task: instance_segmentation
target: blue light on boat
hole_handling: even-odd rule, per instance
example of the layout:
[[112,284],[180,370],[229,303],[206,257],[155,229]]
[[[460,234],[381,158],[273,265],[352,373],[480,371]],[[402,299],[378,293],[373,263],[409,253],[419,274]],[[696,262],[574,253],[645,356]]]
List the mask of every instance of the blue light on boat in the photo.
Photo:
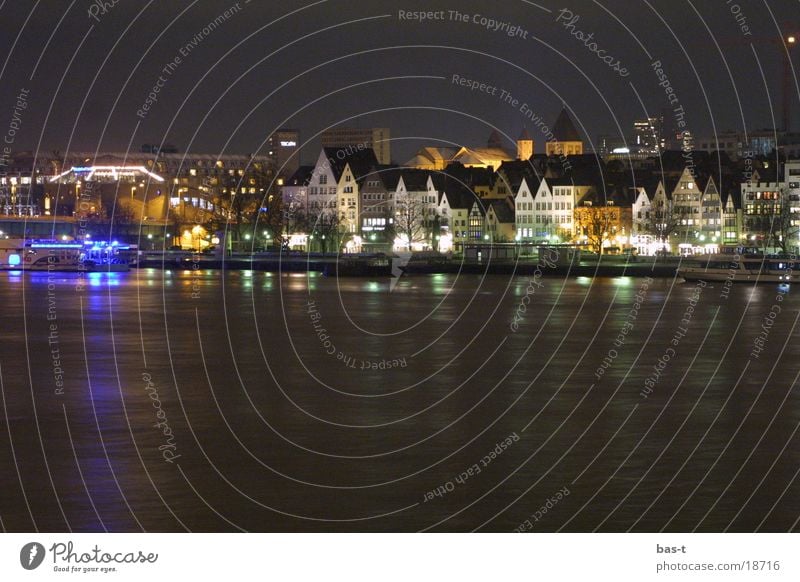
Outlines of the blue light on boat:
[[82,245],[77,243],[33,243],[29,245],[32,248],[40,248],[63,249],[83,249]]
[[20,255],[16,254],[11,254],[10,256],[9,254],[8,262],[10,266],[17,266],[21,264],[21,259]]

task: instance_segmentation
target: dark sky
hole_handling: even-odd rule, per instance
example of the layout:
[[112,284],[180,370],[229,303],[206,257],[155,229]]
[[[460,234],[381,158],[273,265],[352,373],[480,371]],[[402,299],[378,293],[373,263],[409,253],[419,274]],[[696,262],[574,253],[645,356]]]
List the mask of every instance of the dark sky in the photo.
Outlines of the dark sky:
[[[601,133],[628,133],[634,118],[657,113],[670,104],[650,64],[658,59],[686,114],[687,128],[697,136],[725,130],[760,129],[781,123],[783,61],[777,41],[782,31],[800,31],[799,0],[740,1],[620,0],[554,2],[550,0],[456,1],[427,0],[402,3],[387,0],[239,1],[239,9],[212,31],[204,28],[236,3],[230,0],[168,1],[119,0],[104,13],[90,0],[0,1],[0,43],[4,65],[0,87],[0,134],[4,134],[13,120],[17,94],[28,89],[27,108],[17,119],[12,149],[54,151],[138,149],[142,143],[172,142],[182,151],[221,153],[255,153],[273,129],[282,126],[299,127],[305,141],[332,124],[391,127],[395,161],[404,162],[421,143],[484,144],[493,127],[515,139],[525,123],[542,151],[544,137],[520,110],[523,104],[551,124],[563,103],[571,110],[579,130],[592,141]],[[630,71],[624,78],[570,32],[593,34],[597,47]],[[444,19],[422,23],[399,19],[399,10],[445,10]],[[522,29],[514,38],[472,21],[478,15]],[[453,74],[499,88],[494,96],[453,84]],[[145,120],[136,116],[160,75],[166,79]],[[161,71],[194,39],[196,44],[169,76]],[[556,19],[563,8],[580,17],[569,29]],[[516,106],[500,101],[503,88],[520,101]],[[797,86],[793,80],[794,120],[800,119]],[[449,20],[453,8],[468,16],[468,23]],[[312,141],[302,159],[315,158],[317,144]]]

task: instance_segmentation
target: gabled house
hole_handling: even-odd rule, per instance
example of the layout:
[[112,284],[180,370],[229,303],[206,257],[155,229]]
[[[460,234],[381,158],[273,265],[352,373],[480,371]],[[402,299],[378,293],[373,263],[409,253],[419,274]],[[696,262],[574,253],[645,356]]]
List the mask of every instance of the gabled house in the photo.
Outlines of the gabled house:
[[722,242],[726,245],[739,245],[742,241],[743,232],[742,225],[743,219],[741,206],[737,199],[737,193],[732,188],[728,193],[722,205]]
[[441,246],[445,248],[449,245],[458,253],[462,252],[465,244],[469,241],[469,223],[470,213],[478,197],[461,182],[445,174],[437,174],[433,176],[439,192],[439,202],[438,209],[439,219],[442,235],[442,240],[447,241]]
[[394,197],[401,174],[401,169],[395,166],[380,165],[371,169],[363,178],[360,185],[360,225],[361,235],[365,243],[385,245],[393,242]]
[[323,215],[335,215],[337,206],[337,191],[338,177],[335,173],[332,165],[324,148],[320,154],[312,172],[308,180],[307,193],[308,202],[307,209],[309,216],[312,220]]
[[538,189],[541,182],[541,171],[531,160],[504,163],[498,170],[498,178],[496,182],[496,189],[499,193],[501,184],[511,194],[515,217],[514,240],[522,242],[533,242],[535,238],[534,207],[534,194]]
[[590,250],[597,253],[616,252],[629,248],[632,228],[632,205],[625,193],[618,188],[608,188],[603,192],[593,189],[583,198],[575,210],[575,221],[578,240],[588,246]]
[[528,178],[523,178],[520,184],[514,199],[515,225],[515,240],[522,242],[532,242],[535,236],[534,207],[534,192],[528,183]]
[[485,235],[488,234],[490,241],[494,243],[503,242],[512,242],[515,237],[515,224],[514,207],[510,198],[502,200],[488,200],[485,214],[486,218]]
[[573,215],[575,209],[583,198],[593,189],[591,184],[575,184],[570,178],[549,178],[545,177],[541,182],[534,198],[534,235],[537,240],[570,239],[576,234]]
[[701,220],[699,234],[700,242],[705,244],[709,252],[718,252],[718,244],[721,240],[722,234],[722,209],[721,198],[719,190],[713,177],[709,177],[702,195],[701,206]]
[[702,192],[690,168],[685,166],[671,194],[672,204],[672,211],[678,223],[678,234],[685,240],[689,240],[701,227]]
[[420,170],[403,168],[400,174],[393,198],[394,215],[393,220],[396,237],[396,246],[409,250],[423,250],[432,247],[433,235],[431,227],[436,215],[438,194],[432,187],[428,172]]
[[315,167],[310,165],[304,165],[299,167],[289,179],[284,184],[281,189],[281,196],[284,208],[290,212],[298,212],[305,213],[308,205],[308,191],[309,187]]
[[340,231],[352,235],[360,234],[361,211],[360,204],[361,200],[360,189],[363,180],[378,163],[373,150],[369,148],[360,149],[352,148],[324,148],[329,158],[334,174],[337,178],[337,209]]

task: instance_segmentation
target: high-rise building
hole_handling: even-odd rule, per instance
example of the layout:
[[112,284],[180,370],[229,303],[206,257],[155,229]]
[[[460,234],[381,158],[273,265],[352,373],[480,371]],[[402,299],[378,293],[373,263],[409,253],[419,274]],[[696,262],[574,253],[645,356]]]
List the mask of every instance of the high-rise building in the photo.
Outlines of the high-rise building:
[[272,134],[268,140],[268,155],[271,160],[277,174],[277,178],[287,180],[294,175],[299,167],[299,161],[300,131],[292,129],[282,128]]
[[321,138],[323,147],[331,147],[360,146],[359,149],[372,149],[380,165],[391,164],[390,128],[372,128],[362,129],[356,128],[338,127],[323,132]]
[[651,117],[651,118],[635,120],[633,130],[633,145],[641,150],[646,150],[652,153],[658,153],[661,147],[661,123],[659,118]]

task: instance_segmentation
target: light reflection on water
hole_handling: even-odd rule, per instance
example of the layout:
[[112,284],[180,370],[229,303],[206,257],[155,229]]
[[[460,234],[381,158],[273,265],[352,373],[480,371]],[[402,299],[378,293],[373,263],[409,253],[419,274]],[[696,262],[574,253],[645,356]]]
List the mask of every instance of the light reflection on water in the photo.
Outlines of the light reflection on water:
[[[416,530],[444,520],[443,529],[469,530],[485,522],[488,530],[511,531],[557,489],[568,484],[572,493],[541,525],[542,530],[592,531],[602,520],[609,531],[661,529],[718,531],[727,527],[751,492],[755,494],[730,528],[739,531],[751,530],[766,516],[765,529],[786,531],[800,512],[796,495],[778,498],[800,463],[800,454],[791,445],[779,456],[800,419],[796,398],[785,399],[800,368],[800,349],[791,338],[798,305],[791,287],[758,359],[750,352],[780,288],[736,284],[725,299],[721,282],[704,287],[687,332],[676,347],[672,343],[695,286],[666,279],[655,279],[633,321],[630,314],[641,278],[545,278],[531,295],[528,277],[402,276],[391,293],[389,278],[328,278],[319,274],[149,270],[88,276],[89,285],[78,293],[73,274],[59,274],[50,300],[47,273],[7,273],[0,278],[0,296],[10,329],[27,329],[27,334],[5,335],[0,350],[4,391],[15,449],[38,528],[62,532],[66,527],[45,472],[38,435],[40,429],[53,480],[71,527],[83,531],[140,529],[125,500],[146,530],[231,530],[198,496],[237,525],[252,530]],[[522,437],[475,478],[435,503],[423,501],[425,492],[461,474],[512,432]],[[151,377],[180,455],[179,469],[161,458],[162,435],[151,397],[144,391],[143,373]],[[19,487],[10,487],[0,501],[0,514],[10,530],[33,529]],[[669,346],[677,351],[647,399],[640,395],[645,381]],[[63,394],[56,394],[51,350],[57,346],[65,383]],[[284,514],[320,519],[368,518],[395,511],[395,515],[355,522],[309,521]],[[69,435],[100,519],[95,514],[75,465]],[[612,349],[616,357],[598,380],[596,372]],[[39,430],[34,421],[29,377],[33,384]],[[0,447],[11,450],[6,430],[0,432]],[[56,325],[57,343],[47,342]]]

